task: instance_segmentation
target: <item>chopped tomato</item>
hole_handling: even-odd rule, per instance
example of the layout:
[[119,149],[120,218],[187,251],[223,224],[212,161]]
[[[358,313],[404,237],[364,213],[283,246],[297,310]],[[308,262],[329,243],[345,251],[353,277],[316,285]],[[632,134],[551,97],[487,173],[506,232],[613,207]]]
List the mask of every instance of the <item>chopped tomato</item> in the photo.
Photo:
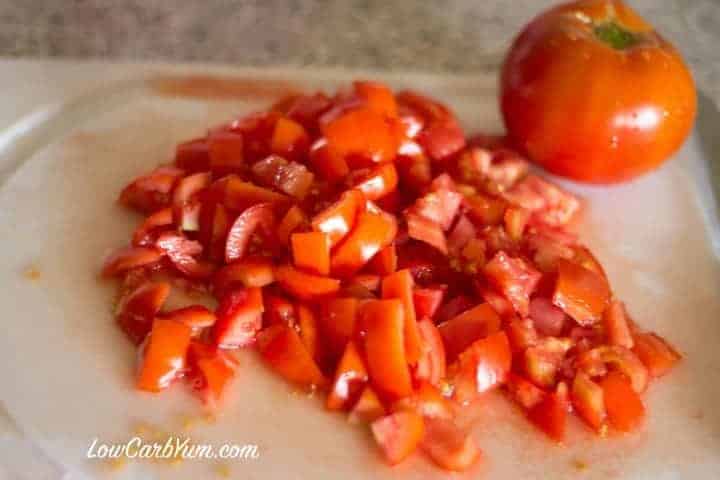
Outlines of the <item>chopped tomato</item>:
[[259,333],[257,340],[257,348],[264,359],[272,368],[289,382],[312,388],[325,385],[327,381],[317,365],[303,344],[299,336],[294,329],[286,325],[277,324],[268,327]]
[[319,329],[318,320],[314,310],[309,306],[305,304],[298,304],[296,307],[297,327],[299,330],[301,341],[312,358],[317,360],[320,356],[320,351],[321,345],[319,341]]
[[493,285],[501,291],[520,315],[524,317],[529,314],[529,299],[540,280],[541,274],[521,258],[515,258],[511,257],[501,250],[484,266],[484,274]]
[[129,247],[118,250],[105,260],[102,271],[103,277],[110,277],[118,275],[134,268],[147,266],[158,263],[162,256],[162,252],[156,248],[150,247]]
[[213,196],[226,207],[231,210],[237,212],[241,212],[257,204],[268,203],[272,204],[276,211],[284,210],[290,204],[290,197],[242,180],[241,178],[235,175],[229,175],[214,182],[210,189]]
[[340,289],[340,281],[336,279],[307,273],[298,270],[288,265],[277,266],[274,272],[274,277],[281,287],[289,293],[300,299],[306,300],[310,300],[328,296],[336,292]]
[[198,193],[207,188],[211,182],[211,178],[210,173],[204,172],[187,176],[180,180],[174,190],[172,199],[174,220],[179,229],[187,231],[197,231],[199,228],[198,217],[200,206],[197,200]]
[[405,353],[408,363],[412,365],[416,364],[421,354],[421,338],[418,329],[413,300],[413,290],[414,282],[409,270],[403,269],[385,277],[382,282],[382,298],[387,299],[397,298],[403,303],[404,315],[403,319],[404,325],[403,330],[405,349]]
[[523,366],[528,378],[541,387],[549,388],[554,386],[556,381],[556,376],[567,352],[572,346],[572,341],[566,338],[550,337],[547,337],[537,340],[534,344],[526,349],[523,356]]
[[458,212],[463,199],[462,195],[456,191],[445,187],[435,189],[417,200],[411,209],[412,213],[416,214],[425,219],[440,226],[444,232],[448,230]]
[[504,221],[505,213],[507,206],[507,202],[499,198],[478,194],[464,199],[468,209],[467,215],[478,224],[483,225],[498,225]]
[[628,432],[634,430],[640,426],[644,418],[645,412],[645,408],[637,392],[633,387],[629,378],[617,371],[607,373],[609,374],[599,381],[604,397],[608,421],[611,426],[616,429],[623,432]]
[[342,297],[330,299],[322,303],[321,308],[320,323],[321,331],[326,340],[329,353],[336,358],[344,351],[347,343],[352,337],[356,329],[356,320],[359,302],[357,298]]
[[202,252],[202,246],[198,241],[191,240],[179,233],[171,232],[168,231],[161,234],[157,239],[155,244],[157,248],[164,252],[178,271],[190,278],[203,279],[209,278],[214,272],[215,268],[213,264],[199,260],[197,258]]
[[453,228],[447,238],[447,245],[448,251],[452,254],[456,254],[472,240],[477,237],[477,231],[473,223],[470,221],[466,215],[461,215]]
[[350,276],[364,266],[377,252],[391,244],[395,237],[397,230],[396,220],[393,216],[382,211],[372,211],[368,210],[359,214],[355,226],[333,253],[331,259],[331,270],[334,275],[345,277]]
[[327,398],[326,405],[328,409],[333,410],[349,408],[359,396],[368,379],[366,367],[357,347],[353,341],[347,343],[345,351],[338,364],[332,386]]
[[[359,274],[352,277],[349,282],[348,287],[353,286],[358,286],[363,288],[369,292],[376,292],[380,289],[381,281],[381,276],[373,274]],[[360,292],[363,291],[359,289],[355,292]],[[369,296],[373,296],[372,294]]]
[[541,223],[553,226],[560,226],[565,225],[571,221],[580,208],[580,203],[578,199],[569,193],[535,175],[530,174],[509,190],[504,193],[504,198],[511,203],[532,212],[533,219]]
[[397,270],[397,263],[398,261],[396,248],[394,244],[392,244],[380,250],[369,262],[369,268],[375,273],[379,275],[387,275],[391,274]]
[[378,82],[364,81],[357,81],[353,83],[356,94],[367,102],[368,107],[380,113],[393,117],[397,115],[397,104],[393,92],[385,85]]
[[288,299],[277,295],[269,294],[264,296],[264,317],[265,325],[283,324],[296,328],[297,322],[295,307]]
[[303,211],[299,206],[295,205],[289,209],[285,216],[282,219],[276,229],[277,237],[282,245],[289,245],[291,233],[309,223],[307,217]]
[[399,463],[415,451],[423,438],[424,430],[423,418],[417,413],[410,411],[401,411],[380,418],[374,421],[371,425],[371,430],[376,441],[382,450],[388,462],[392,465]]
[[303,199],[309,192],[314,180],[314,174],[307,169],[304,165],[293,161],[289,161],[277,155],[271,155],[257,162],[250,168],[257,179],[266,186],[272,187],[288,195],[297,199]]
[[627,315],[624,304],[618,301],[612,301],[603,314],[603,323],[609,344],[618,345],[627,348],[632,349],[634,342],[627,319]]
[[444,303],[439,309],[435,317],[435,323],[441,324],[455,317],[463,312],[468,310],[476,304],[473,299],[468,296],[461,294]]
[[153,323],[151,331],[147,339],[142,356],[136,386],[141,390],[153,392],[158,392],[170,386],[171,383],[179,377],[185,366],[185,359],[190,342],[192,330],[188,325],[169,319],[156,318]]
[[446,375],[446,354],[442,336],[432,321],[428,318],[424,318],[418,322],[418,330],[421,344],[420,353],[414,375],[415,380],[423,380],[428,382],[433,385],[438,386],[442,380]]
[[427,288],[415,288],[413,291],[413,301],[417,317],[420,318],[428,318],[432,319],[435,315],[443,301],[445,293],[445,288],[439,288],[429,287]]
[[607,281],[596,273],[570,261],[561,258],[558,262],[558,275],[556,287],[553,296],[553,303],[562,309],[570,316],[581,325],[591,325],[598,322],[607,306],[609,299],[609,290]]
[[620,371],[630,379],[633,388],[636,392],[640,393],[644,391],[648,382],[648,370],[636,355],[630,350],[624,347],[613,345],[601,345],[581,354],[576,361],[578,368],[584,371],[591,376],[601,376],[605,374],[609,365]]
[[377,395],[370,385],[366,385],[363,390],[354,406],[353,406],[348,418],[353,423],[365,422],[370,423],[385,415],[386,411]]
[[211,311],[205,307],[200,305],[191,305],[189,306],[162,313],[162,318],[167,318],[187,325],[195,331],[203,328],[210,327],[216,323],[216,315]]
[[448,360],[452,361],[472,344],[477,340],[484,338],[499,331],[501,324],[501,319],[493,309],[488,304],[483,303],[460,314],[440,324],[438,328],[444,342]]
[[539,336],[531,319],[526,319],[522,320],[518,319],[514,319],[508,323],[505,329],[507,335],[512,349],[515,352],[523,352],[527,349],[537,344],[539,340]]
[[236,360],[229,355],[213,346],[195,341],[191,341],[188,352],[188,361],[191,371],[191,375],[194,379],[194,387],[199,392],[204,405],[213,410],[218,408],[228,383],[234,376],[238,365]]
[[218,262],[224,259],[227,236],[231,225],[231,216],[226,207],[218,202],[208,201],[201,204],[198,221],[199,225],[198,239],[204,246],[210,260]]
[[338,182],[342,180],[349,174],[350,170],[346,160],[342,155],[337,152],[330,149],[325,138],[322,137],[313,143],[310,150],[309,159],[310,163],[318,174],[326,180],[330,182]]
[[400,141],[400,128],[398,123],[371,108],[360,108],[350,111],[331,121],[324,127],[323,132],[327,140],[330,149],[345,157],[356,156],[374,163],[383,163],[393,159],[397,151]]
[[530,301],[529,308],[529,316],[532,320],[534,325],[538,332],[544,335],[555,336],[559,336],[563,329],[566,323],[566,315],[562,310],[554,305],[551,300],[543,297],[535,297]]
[[434,418],[451,419],[455,417],[456,411],[454,403],[443,395],[434,384],[424,381],[420,381],[418,387],[409,395],[398,400],[392,404],[391,410],[395,412],[399,411],[410,410],[418,413],[425,418]]
[[409,394],[412,390],[411,382],[404,345],[404,311],[403,304],[400,300],[392,299],[390,300],[372,300],[363,305],[361,311],[361,323],[366,332],[364,341],[368,368],[371,380],[378,393],[389,398],[400,398]]
[[446,239],[443,230],[439,225],[428,220],[416,214],[406,214],[408,233],[410,237],[428,244],[434,247],[443,254],[447,254],[448,251]]
[[606,417],[606,410],[603,389],[596,383],[589,378],[586,374],[580,372],[575,376],[570,393],[571,401],[574,409],[585,422],[591,427],[596,430],[600,430],[604,424]]
[[523,409],[527,410],[531,409],[541,402],[546,395],[546,392],[538,387],[533,383],[519,375],[512,372],[508,374],[505,385],[510,395]]
[[232,290],[222,297],[216,312],[217,321],[213,330],[213,337],[216,344],[224,348],[232,348],[246,346],[254,342],[256,336],[262,325],[263,301],[261,288],[254,287],[252,288]]
[[477,462],[481,457],[481,452],[470,435],[458,427],[453,421],[440,418],[425,418],[425,430],[421,446],[422,450],[440,467],[451,471],[465,471]]
[[310,141],[304,127],[300,124],[286,117],[281,117],[276,121],[270,145],[273,153],[292,159],[302,158],[308,151]]
[[228,263],[241,259],[245,254],[247,248],[254,234],[259,230],[267,237],[270,237],[275,221],[274,211],[272,205],[268,203],[260,203],[248,208],[241,213],[233,223],[229,231],[226,242],[225,251],[225,260]]
[[328,275],[330,270],[330,236],[322,232],[304,232],[291,234],[291,245],[294,263],[297,268],[304,269],[320,275]]
[[244,152],[245,142],[242,134],[226,131],[215,131],[210,134],[207,141],[209,158],[209,165],[210,169],[218,173],[229,173],[239,169],[245,164],[245,157]]
[[358,218],[365,211],[365,199],[363,193],[357,190],[350,190],[341,195],[340,199],[335,203],[315,216],[312,220],[312,229],[328,234],[333,247],[339,243],[350,231],[355,225]]
[[208,143],[206,138],[200,138],[181,143],[176,147],[175,160],[175,165],[181,169],[193,173],[205,171],[209,170],[210,166],[209,151]]
[[511,366],[511,353],[507,335],[503,332],[498,332],[487,337],[476,341],[458,356],[458,370],[454,379],[454,389],[453,396],[460,404],[465,404],[475,399],[479,395],[504,383]]
[[150,331],[154,319],[168,297],[170,292],[170,285],[165,282],[159,282],[157,283],[146,283],[142,284],[130,293],[122,302],[119,307],[116,317],[118,324],[121,328],[135,344],[140,344]]
[[213,292],[218,298],[230,289],[241,287],[264,287],[274,282],[273,265],[270,259],[265,257],[247,257],[241,260],[228,264],[214,273],[212,281],[212,288]]
[[682,357],[669,343],[659,336],[652,332],[648,333],[636,333],[634,336],[634,344],[633,351],[645,366],[652,377],[659,377],[668,373]]
[[353,188],[360,190],[368,200],[374,201],[384,197],[396,189],[398,182],[398,175],[395,166],[391,163],[380,165],[360,174],[358,180],[353,184]]
[[137,228],[133,234],[132,244],[136,247],[145,246],[151,246],[155,243],[157,231],[158,233],[162,228],[171,226],[173,223],[173,214],[172,209],[168,207],[160,210],[148,216],[142,224]]
[[149,214],[167,206],[170,204],[172,190],[184,174],[183,170],[173,167],[165,166],[161,166],[144,176],[138,178],[124,188],[119,197],[119,202],[124,205],[144,213]]
[[566,420],[568,409],[568,402],[564,395],[557,392],[547,395],[527,412],[528,419],[552,439],[557,442],[561,442],[564,440],[566,427]]

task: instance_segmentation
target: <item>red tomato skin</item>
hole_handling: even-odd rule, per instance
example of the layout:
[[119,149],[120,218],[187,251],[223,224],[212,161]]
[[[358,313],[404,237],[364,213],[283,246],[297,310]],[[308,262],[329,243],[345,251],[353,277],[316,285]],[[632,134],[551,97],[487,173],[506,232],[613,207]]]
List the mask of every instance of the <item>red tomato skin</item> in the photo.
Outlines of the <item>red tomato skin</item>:
[[477,340],[484,338],[500,330],[501,324],[501,319],[488,303],[484,303],[463,312],[438,326],[441,335],[447,352],[447,357],[449,361],[453,361],[461,353]]
[[418,330],[421,341],[421,351],[414,374],[414,379],[422,381],[426,381],[432,385],[439,386],[442,380],[446,375],[446,355],[445,348],[442,337],[438,329],[429,318],[424,318],[418,322]]
[[552,393],[547,395],[536,405],[529,410],[527,414],[529,420],[544,432],[548,437],[557,442],[562,442],[565,436],[566,420],[568,409],[568,404],[567,399],[560,394],[556,393]]
[[158,318],[153,321],[153,326],[144,349],[136,384],[138,389],[151,392],[158,392],[169,387],[172,382],[178,378],[185,366],[185,358],[190,342],[192,331],[190,327],[182,323],[169,319]]
[[619,372],[613,371],[600,381],[600,385],[603,391],[608,420],[611,426],[616,429],[623,432],[627,432],[635,430],[642,424],[645,413],[645,408],[637,392],[633,389],[629,379]]
[[417,413],[410,411],[403,411],[391,414],[376,420],[371,424],[371,430],[376,441],[381,448],[389,464],[394,465],[398,464],[410,455],[417,447],[422,439],[424,431],[424,427],[423,418]]
[[230,291],[222,298],[216,312],[217,321],[213,330],[213,337],[216,344],[224,348],[234,348],[246,346],[252,344],[255,340],[256,335],[262,326],[262,315],[264,308],[262,298],[262,290],[258,288],[249,288]]
[[150,331],[153,320],[162,307],[170,293],[170,284],[165,282],[159,282],[155,283],[146,283],[141,285],[130,293],[122,302],[116,316],[116,320],[121,328],[135,344],[140,344]]
[[238,217],[232,225],[227,236],[225,251],[225,259],[228,264],[243,257],[248,246],[251,238],[258,228],[269,235],[272,230],[275,220],[273,206],[268,203],[261,203],[248,208],[241,214]]
[[311,388],[315,386],[321,387],[328,382],[309,353],[306,349],[297,333],[293,328],[286,325],[277,324],[264,329],[258,336],[257,347],[265,361],[278,373],[288,381],[298,385]]
[[[630,179],[656,168],[683,144],[693,124],[697,101],[693,80],[679,53],[632,10],[617,0],[604,0],[593,2],[573,2],[551,9],[534,19],[516,39],[505,60],[501,76],[501,108],[510,137],[538,163],[553,173],[590,183],[614,183]],[[642,40],[624,49],[612,48],[597,38],[592,30],[607,20],[607,12],[614,11],[614,21]]]

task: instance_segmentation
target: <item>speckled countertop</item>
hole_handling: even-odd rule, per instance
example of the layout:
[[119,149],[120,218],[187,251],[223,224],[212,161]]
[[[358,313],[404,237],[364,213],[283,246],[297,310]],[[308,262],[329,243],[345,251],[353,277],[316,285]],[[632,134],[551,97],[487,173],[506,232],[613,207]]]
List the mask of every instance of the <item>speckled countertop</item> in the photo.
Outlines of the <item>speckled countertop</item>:
[[[19,56],[215,62],[245,65],[289,65],[338,66],[461,73],[480,70],[487,61],[487,55],[502,52],[518,29],[536,13],[554,2],[550,0],[446,0],[442,2],[419,0],[265,0],[245,1],[211,0],[1,0],[0,5],[0,56]],[[720,0],[628,0],[631,4],[678,46],[688,60],[700,84],[716,101],[720,100]]]

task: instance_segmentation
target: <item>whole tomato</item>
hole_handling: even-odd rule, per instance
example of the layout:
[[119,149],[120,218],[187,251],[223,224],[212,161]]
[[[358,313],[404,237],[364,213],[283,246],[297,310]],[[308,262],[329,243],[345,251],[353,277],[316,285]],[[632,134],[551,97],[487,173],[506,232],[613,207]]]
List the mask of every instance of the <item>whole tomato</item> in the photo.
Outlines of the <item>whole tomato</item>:
[[538,16],[518,36],[505,59],[501,81],[501,107],[510,138],[534,160],[552,173],[591,183],[615,183],[633,178],[657,167],[679,148],[691,129],[696,112],[696,93],[692,77],[678,52],[635,12],[619,0],[586,0],[561,5]]

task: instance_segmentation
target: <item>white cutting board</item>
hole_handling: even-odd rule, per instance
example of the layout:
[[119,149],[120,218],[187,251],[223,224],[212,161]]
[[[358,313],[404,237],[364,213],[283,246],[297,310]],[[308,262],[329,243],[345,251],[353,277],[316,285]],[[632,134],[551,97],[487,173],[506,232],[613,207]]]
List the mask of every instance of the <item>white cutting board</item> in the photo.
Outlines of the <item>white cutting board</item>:
[[[0,136],[0,299],[2,310],[0,341],[0,400],[28,439],[57,465],[72,472],[72,478],[180,479],[213,478],[215,469],[229,467],[233,479],[399,478],[428,479],[448,476],[418,456],[395,468],[386,467],[365,430],[348,424],[342,416],[325,413],[319,401],[295,393],[247,352],[222,414],[212,425],[204,422],[184,433],[181,418],[203,416],[198,402],[181,386],[157,396],[135,392],[132,387],[134,350],[113,323],[110,305],[115,286],[97,280],[97,270],[105,253],[125,243],[138,217],[116,206],[117,193],[131,178],[170,158],[176,143],[203,133],[209,127],[254,109],[262,109],[289,89],[333,89],[359,77],[385,79],[394,86],[419,89],[452,105],[469,131],[500,131],[495,73],[463,77],[300,70],[240,70],[203,67],[0,62],[0,123],[7,129]],[[720,362],[720,269],[702,213],[712,212],[697,186],[703,153],[695,135],[675,159],[660,170],[633,183],[611,188],[590,188],[564,184],[587,199],[587,211],[581,233],[605,265],[615,290],[641,324],[669,338],[687,356],[683,364],[666,378],[654,383],[644,397],[649,413],[644,430],[628,436],[599,440],[573,420],[567,446],[555,446],[531,428],[510,403],[493,394],[480,407],[474,433],[486,456],[482,464],[461,478],[526,479],[603,478],[664,479],[720,477]],[[119,442],[129,439],[140,421],[192,436],[194,442],[257,444],[261,452],[258,460],[215,462],[189,460],[177,465],[132,462],[112,472],[105,463],[84,458],[91,441]],[[22,273],[32,265],[42,273],[39,279],[31,282]]]

